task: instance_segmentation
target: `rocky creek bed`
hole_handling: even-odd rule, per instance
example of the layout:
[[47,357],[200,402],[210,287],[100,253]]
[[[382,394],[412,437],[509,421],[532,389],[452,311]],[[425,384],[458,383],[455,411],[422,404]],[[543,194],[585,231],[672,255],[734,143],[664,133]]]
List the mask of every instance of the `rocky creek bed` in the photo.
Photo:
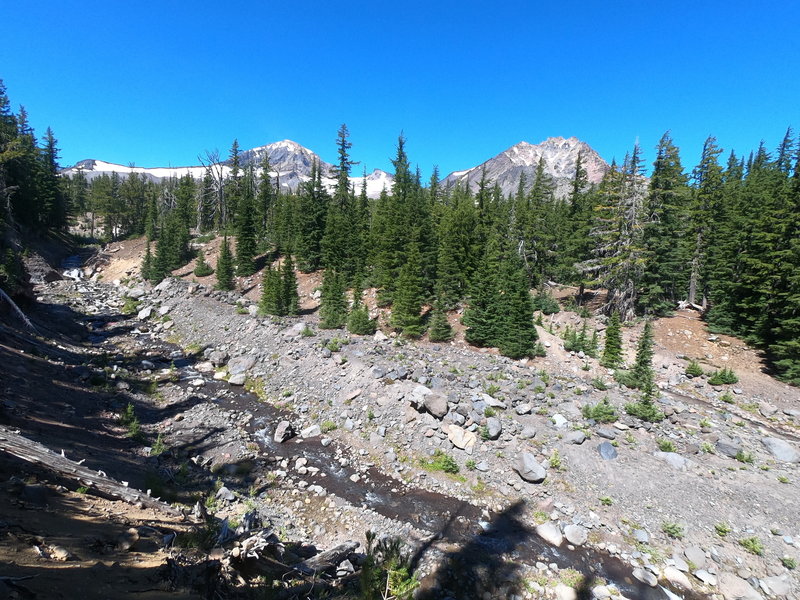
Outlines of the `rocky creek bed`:
[[[265,520],[304,542],[362,539],[366,530],[404,538],[413,548],[425,550],[419,565],[423,591],[434,597],[512,597],[717,597],[724,598],[796,597],[797,579],[790,562],[797,557],[797,407],[772,405],[769,398],[749,397],[755,413],[719,400],[720,392],[700,381],[662,380],[661,406],[669,419],[655,426],[627,417],[620,408],[636,396],[605,377],[603,387],[552,360],[516,361],[458,346],[403,342],[380,333],[368,338],[317,329],[314,315],[280,321],[258,317],[249,300],[169,278],[154,288],[83,281],[42,284],[38,290],[42,301],[71,307],[83,314],[98,355],[109,357],[106,366],[76,372],[76,377],[95,378],[121,393],[116,410],[134,393],[142,422],[171,450],[149,461],[165,476],[167,489],[188,470],[199,486],[220,483],[233,492],[215,506],[221,516],[241,514],[244,503],[255,503]],[[620,413],[617,422],[602,425],[582,418],[581,407],[606,397]],[[753,538],[763,544],[762,556],[750,553],[739,541]],[[444,455],[459,469],[451,475],[431,467],[441,466]],[[146,394],[130,382],[143,380],[158,382]],[[125,303],[136,311],[127,319],[119,314]],[[724,537],[718,534],[723,523],[731,529]],[[591,577],[581,587],[580,573]]]

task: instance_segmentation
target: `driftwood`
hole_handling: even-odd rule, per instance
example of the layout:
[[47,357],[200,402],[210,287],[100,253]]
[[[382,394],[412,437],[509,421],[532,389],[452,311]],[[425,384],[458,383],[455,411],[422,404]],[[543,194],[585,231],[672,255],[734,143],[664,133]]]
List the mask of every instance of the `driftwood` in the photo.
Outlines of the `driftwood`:
[[0,427],[0,450],[30,463],[40,465],[61,475],[78,481],[82,484],[104,495],[131,503],[158,510],[169,515],[179,516],[183,514],[168,504],[152,497],[143,492],[130,487],[102,473],[91,469],[52,451],[44,446],[8,429]]
[[359,542],[349,541],[323,552],[298,564],[293,566],[293,570],[304,575],[314,575],[336,567],[340,563],[359,546]]
[[0,298],[6,301],[17,314],[24,323],[29,329],[35,333],[37,332],[36,328],[24,313],[10,297],[0,288]]

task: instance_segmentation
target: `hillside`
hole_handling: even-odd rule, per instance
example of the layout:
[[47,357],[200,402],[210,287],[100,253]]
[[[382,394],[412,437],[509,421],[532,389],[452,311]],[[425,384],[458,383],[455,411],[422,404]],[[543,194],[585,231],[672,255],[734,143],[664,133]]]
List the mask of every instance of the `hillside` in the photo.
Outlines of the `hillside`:
[[[467,346],[460,335],[453,343],[406,342],[380,333],[371,338],[318,329],[316,277],[299,276],[304,316],[285,319],[255,317],[251,299],[193,283],[187,269],[153,288],[136,280],[144,245],[128,240],[108,246],[92,260],[88,280],[41,283],[35,289],[40,302],[29,311],[41,335],[32,339],[5,316],[3,428],[20,433],[153,494],[192,505],[193,499],[224,498],[206,502],[213,524],[254,511],[297,554],[314,544],[326,549],[353,540],[365,545],[365,531],[401,536],[413,548],[425,549],[417,568],[422,584],[418,597],[435,599],[440,588],[457,597],[567,597],[571,586],[594,598],[667,598],[655,581],[683,597],[791,597],[799,582],[781,559],[796,557],[794,504],[799,480],[797,391],[763,374],[758,354],[734,337],[709,335],[692,310],[656,322],[658,405],[669,418],[653,425],[625,415],[623,406],[637,394],[618,385],[595,360],[565,351],[559,333],[583,323],[577,314],[565,310],[546,318],[539,334],[549,350],[545,358],[515,361]],[[0,552],[15,576],[38,575],[17,584],[47,598],[66,597],[63,584],[101,583],[85,596],[102,598],[112,588],[119,598],[148,588],[147,597],[184,597],[191,588],[200,598],[209,594],[208,559],[169,539],[174,531],[187,540],[203,527],[104,499],[44,470],[6,461],[6,477],[26,473],[0,510],[8,541]],[[736,385],[716,386],[684,374],[688,357],[697,358],[706,372],[730,365],[740,377]],[[586,421],[580,409],[606,397],[618,413],[613,423]],[[214,575],[214,590],[241,593],[226,549],[224,567]],[[146,438],[139,442],[119,420],[130,403]],[[347,585],[346,570],[321,585],[338,594]],[[18,520],[39,501],[50,507],[35,520]],[[753,538],[763,545],[763,556],[752,555],[738,542]],[[624,329],[629,361],[640,328]],[[436,457],[448,456],[456,475],[435,468]],[[273,439],[286,423],[296,436],[282,444]],[[238,282],[257,291],[258,277]],[[191,565],[206,565],[202,582]],[[442,565],[459,565],[457,580]],[[589,319],[589,328],[603,330],[603,321]],[[56,406],[50,389],[64,389]],[[725,538],[717,534],[722,523],[731,526]],[[363,559],[356,554],[349,561],[357,570]]]

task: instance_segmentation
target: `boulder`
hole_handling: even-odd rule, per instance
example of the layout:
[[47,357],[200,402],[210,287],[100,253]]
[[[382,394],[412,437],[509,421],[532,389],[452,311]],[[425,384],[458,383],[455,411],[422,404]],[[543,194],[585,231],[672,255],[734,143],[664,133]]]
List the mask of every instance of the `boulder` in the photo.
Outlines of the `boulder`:
[[563,536],[559,527],[556,523],[549,521],[536,527],[535,530],[536,534],[549,544],[557,547],[561,545],[563,541]]
[[254,366],[256,362],[256,357],[249,355],[236,357],[230,360],[227,366],[227,370],[231,375],[235,375],[244,373]]
[[477,441],[477,437],[475,433],[462,428],[454,424],[451,424],[445,428],[449,441],[456,447],[463,450],[468,454],[472,454]]
[[783,462],[792,463],[800,462],[800,453],[789,443],[781,439],[772,437],[764,437],[761,441],[771,455],[776,459]]
[[304,438],[308,438],[315,437],[321,435],[321,429],[319,425],[311,425],[301,431],[300,435]]
[[506,409],[507,405],[503,402],[485,393],[481,393],[479,396],[480,401],[484,402],[488,406],[494,408]]
[[577,431],[572,431],[568,433],[565,439],[567,443],[579,445],[581,444],[586,440],[586,436],[584,432],[579,430],[575,430]]
[[502,431],[502,423],[497,417],[491,417],[487,419],[486,426],[489,439],[494,440],[498,439]]
[[232,385],[239,386],[243,386],[246,381],[246,375],[243,373],[240,373],[233,375],[228,379],[228,383]]
[[651,587],[655,587],[657,585],[658,581],[655,575],[648,570],[640,567],[636,567],[632,573],[633,577]]
[[274,440],[278,443],[282,443],[289,439],[295,435],[293,428],[289,421],[281,421],[276,428],[274,435]]
[[137,318],[140,320],[145,320],[149,318],[152,314],[153,310],[152,307],[146,307],[138,312]]
[[663,574],[664,578],[673,585],[684,590],[691,590],[692,586],[686,574],[673,566],[669,566],[664,569]]
[[513,468],[523,480],[532,483],[541,483],[546,477],[546,469],[539,464],[534,455],[528,452],[522,452],[517,458]]
[[573,545],[578,546],[585,544],[588,539],[588,529],[580,525],[574,524],[569,524],[564,529],[564,534],[568,542]]
[[228,354],[225,352],[220,350],[216,350],[210,352],[207,358],[215,367],[218,367],[224,365],[228,358]]
[[686,470],[691,463],[690,460],[674,452],[654,452],[654,456],[662,460],[677,470]]
[[605,460],[611,460],[615,459],[618,455],[616,448],[608,441],[604,441],[597,446],[598,451],[601,457]]
[[718,589],[725,600],[763,600],[762,595],[757,591],[745,580],[732,573],[726,573],[719,574],[718,581]]

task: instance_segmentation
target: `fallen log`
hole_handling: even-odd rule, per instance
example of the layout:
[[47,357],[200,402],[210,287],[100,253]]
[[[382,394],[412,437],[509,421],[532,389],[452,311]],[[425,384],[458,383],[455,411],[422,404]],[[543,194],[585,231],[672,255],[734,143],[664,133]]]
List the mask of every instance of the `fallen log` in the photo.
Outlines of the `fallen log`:
[[359,546],[359,543],[354,541],[348,541],[293,566],[293,570],[305,575],[314,575],[336,567],[350,554]]
[[77,481],[102,495],[155,509],[169,515],[178,516],[183,515],[180,511],[166,503],[152,497],[145,493],[130,487],[102,473],[93,470],[52,451],[43,445],[0,426],[0,450],[27,462],[42,466],[63,476]]

